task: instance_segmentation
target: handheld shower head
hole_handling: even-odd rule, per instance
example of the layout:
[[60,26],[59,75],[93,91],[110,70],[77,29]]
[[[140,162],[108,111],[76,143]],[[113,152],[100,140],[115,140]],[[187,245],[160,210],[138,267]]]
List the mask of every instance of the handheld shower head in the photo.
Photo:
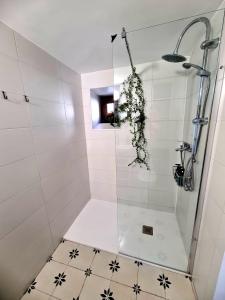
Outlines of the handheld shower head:
[[173,54],[167,54],[162,56],[162,59],[168,62],[175,63],[177,63],[185,61],[187,59],[184,56],[176,53],[171,53]]
[[208,76],[206,77],[210,76],[210,72],[206,70],[200,66],[196,65],[197,64],[188,63],[184,63],[183,66],[186,69],[195,68],[197,71],[197,75],[202,76]]

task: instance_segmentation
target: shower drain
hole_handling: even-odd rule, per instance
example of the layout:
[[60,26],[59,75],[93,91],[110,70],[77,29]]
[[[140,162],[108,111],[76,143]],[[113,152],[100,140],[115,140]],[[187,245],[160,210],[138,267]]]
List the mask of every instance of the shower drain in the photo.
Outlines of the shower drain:
[[143,225],[142,229],[142,233],[145,234],[149,235],[153,235],[153,227],[151,226]]

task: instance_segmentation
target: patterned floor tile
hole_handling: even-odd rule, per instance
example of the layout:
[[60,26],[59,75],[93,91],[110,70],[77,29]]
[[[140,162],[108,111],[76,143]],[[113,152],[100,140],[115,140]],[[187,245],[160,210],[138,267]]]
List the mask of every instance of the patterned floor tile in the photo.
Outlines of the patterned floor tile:
[[163,274],[163,270],[157,267],[154,267],[149,265],[143,264],[143,265],[139,267],[138,278],[138,283],[143,291],[148,292],[154,294],[158,296],[165,297],[165,290],[161,283],[158,279],[160,279],[161,274]]
[[126,258],[122,256],[118,256],[116,260],[111,263],[111,267],[113,274],[112,276],[112,280],[126,285],[132,287],[137,283],[138,271],[138,267],[135,263],[134,260]]
[[52,256],[52,259],[58,262],[65,263],[63,264],[68,264],[71,260],[70,253],[74,248],[76,249],[78,244],[69,241],[65,241],[63,240],[59,245],[55,251]]
[[46,264],[39,274],[35,280],[36,284],[36,289],[44,292],[50,295],[52,294],[55,288],[63,279],[64,273],[66,266],[57,262],[53,261],[51,261],[47,263]]
[[31,291],[26,293],[23,297],[22,300],[49,300],[49,295],[43,293],[34,289],[32,290]]
[[90,247],[78,244],[76,248],[75,246],[70,253],[70,257],[71,259],[69,263],[69,265],[77,268],[83,270],[85,270],[90,267],[95,255],[94,249]]
[[[174,272],[166,271],[164,273],[168,281],[172,283],[169,286],[169,288],[166,288],[166,298],[172,300],[181,300],[179,299],[186,300],[195,300],[195,298],[192,287],[191,281],[183,275]],[[165,278],[164,281],[165,283]]]
[[111,281],[110,284],[110,289],[113,293],[113,298],[116,300],[136,300],[136,294],[133,290],[133,289],[127,286],[114,282]]
[[101,277],[95,276],[96,275],[91,275],[91,276],[87,278],[84,284],[79,300],[114,300],[109,297],[114,295],[113,294],[109,288],[110,284],[110,281]]
[[84,271],[79,270],[75,268],[71,267],[68,266],[65,270],[64,272],[65,276],[65,280],[62,284],[57,286],[53,293],[53,296],[64,300],[68,300],[77,299],[79,296],[84,283],[86,277]]
[[[91,267],[93,274],[104,277],[104,278],[111,279],[112,275],[112,270],[110,270],[110,265],[116,258],[116,254],[108,253],[110,252],[101,251],[99,252],[97,252],[92,263]],[[97,251],[97,249],[95,250]]]
[[183,275],[154,266],[153,266],[118,255],[89,247],[80,244],[67,241],[63,241],[56,250],[37,277],[31,284],[28,289],[22,300],[121,300],[158,300],[162,299],[177,300],[195,300],[190,280]]

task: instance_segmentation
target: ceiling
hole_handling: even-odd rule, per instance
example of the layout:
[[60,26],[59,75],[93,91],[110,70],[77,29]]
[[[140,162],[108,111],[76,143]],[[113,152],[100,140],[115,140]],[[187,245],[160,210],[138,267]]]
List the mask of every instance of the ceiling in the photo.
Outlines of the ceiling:
[[[171,20],[217,9],[222,0],[0,0],[0,19],[9,26],[73,69],[80,73],[83,73],[112,68],[112,50],[110,40],[110,35],[121,31],[121,27],[125,26],[127,30],[131,30]],[[169,42],[171,35],[166,36]]]

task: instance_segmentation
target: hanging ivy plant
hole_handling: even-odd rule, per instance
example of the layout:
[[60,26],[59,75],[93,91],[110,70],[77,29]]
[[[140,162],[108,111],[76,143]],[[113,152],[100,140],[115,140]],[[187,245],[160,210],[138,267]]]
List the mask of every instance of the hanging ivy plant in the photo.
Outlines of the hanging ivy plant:
[[136,68],[133,68],[132,73],[128,77],[122,84],[122,90],[120,94],[120,99],[118,104],[115,110],[114,119],[114,123],[110,123],[114,126],[119,127],[124,123],[128,122],[131,128],[132,140],[132,145],[136,151],[136,156],[134,160],[128,166],[139,164],[142,168],[144,165],[149,171],[149,157],[147,149],[147,141],[144,133],[146,117],[145,114],[145,101],[142,81],[140,77],[136,72]]

